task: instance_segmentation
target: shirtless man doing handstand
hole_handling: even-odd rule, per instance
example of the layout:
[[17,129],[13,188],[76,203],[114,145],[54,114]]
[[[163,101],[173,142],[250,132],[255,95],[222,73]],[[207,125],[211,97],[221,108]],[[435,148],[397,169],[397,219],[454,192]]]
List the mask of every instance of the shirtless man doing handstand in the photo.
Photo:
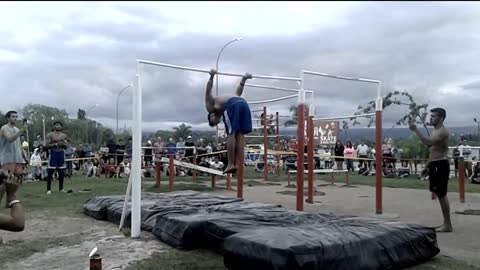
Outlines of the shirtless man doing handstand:
[[208,114],[208,121],[210,126],[213,127],[219,124],[222,118],[225,125],[225,129],[227,134],[227,150],[228,164],[223,173],[235,173],[237,168],[236,158],[239,152],[244,150],[241,144],[244,135],[252,132],[252,122],[250,109],[248,104],[245,99],[241,97],[246,80],[252,78],[251,74],[247,73],[243,76],[239,85],[236,91],[236,95],[229,95],[213,97],[212,93],[213,79],[217,71],[213,69],[209,71],[210,77],[206,89],[205,103]]
[[450,208],[447,196],[447,190],[450,171],[450,164],[448,158],[449,151],[448,146],[449,131],[443,124],[446,117],[446,111],[442,108],[435,108],[431,110],[430,125],[434,127],[431,136],[425,136],[419,131],[414,123],[410,123],[410,129],[416,133],[422,143],[430,147],[430,152],[427,164],[427,168],[429,179],[430,191],[436,194],[439,200],[444,220],[443,225],[437,227],[437,232],[451,232],[453,229],[450,217]]

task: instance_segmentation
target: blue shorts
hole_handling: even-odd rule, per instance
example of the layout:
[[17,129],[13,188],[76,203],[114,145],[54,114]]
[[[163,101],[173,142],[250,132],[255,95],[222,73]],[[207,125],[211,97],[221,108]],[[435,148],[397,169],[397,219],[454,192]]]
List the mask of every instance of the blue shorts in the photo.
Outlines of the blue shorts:
[[223,121],[224,121],[226,134],[232,134],[235,132],[240,132],[243,134],[247,134],[252,132],[252,122],[250,109],[248,103],[241,97],[232,97],[227,100],[224,106]]
[[66,168],[65,161],[65,156],[64,151],[50,151],[49,156],[48,169],[64,169]]

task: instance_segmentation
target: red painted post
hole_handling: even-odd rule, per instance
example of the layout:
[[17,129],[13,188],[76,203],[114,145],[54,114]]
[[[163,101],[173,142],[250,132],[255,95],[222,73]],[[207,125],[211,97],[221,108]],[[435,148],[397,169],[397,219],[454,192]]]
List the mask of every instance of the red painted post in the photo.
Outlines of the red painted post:
[[[192,176],[193,182],[196,182],[197,178],[197,174],[196,170],[192,170]],[[196,154],[194,154],[193,159],[193,165],[197,165],[196,160],[197,159]]]
[[215,175],[211,175],[211,185],[212,189],[215,188],[216,176]]
[[229,172],[226,176],[226,186],[227,190],[231,190],[231,175]]
[[268,131],[269,123],[267,119],[267,108],[265,107],[263,107],[263,125],[264,123],[263,130],[263,134],[264,154],[264,168],[263,173],[264,181],[267,181],[268,179],[268,168],[267,170],[268,159],[267,154],[268,156]]
[[313,164],[314,159],[314,141],[313,116],[309,116],[308,118],[307,125],[307,137],[308,135],[307,149],[308,155],[307,153],[308,163],[308,196],[307,203],[313,204],[314,181],[314,176],[313,172],[314,162]]
[[242,198],[243,200],[243,190],[244,170],[244,136],[240,136],[240,141],[241,139],[240,145],[242,146],[240,150],[237,154],[237,181],[237,198]]
[[458,158],[458,177],[459,191],[459,195],[460,203],[465,203],[465,163],[463,155]]
[[[277,151],[280,151],[280,143],[279,126],[279,112],[276,112],[276,148]],[[277,153],[276,158],[276,164],[277,176],[280,176],[280,165],[279,167],[280,159],[280,155],[281,154]]]
[[160,188],[161,180],[161,163],[159,162],[155,162],[156,181],[156,187],[159,188]]
[[297,180],[296,199],[296,211],[303,211],[304,207],[304,151],[305,129],[305,105],[303,102],[298,104],[297,111],[297,171],[297,177],[296,182]]
[[174,185],[174,157],[173,155],[169,155],[169,191],[173,191]]
[[383,185],[382,158],[382,108],[377,107],[376,114],[376,120],[375,141],[376,147],[375,152],[376,150],[375,156],[376,168],[375,172],[376,184],[376,214],[383,214],[383,198],[382,189]]

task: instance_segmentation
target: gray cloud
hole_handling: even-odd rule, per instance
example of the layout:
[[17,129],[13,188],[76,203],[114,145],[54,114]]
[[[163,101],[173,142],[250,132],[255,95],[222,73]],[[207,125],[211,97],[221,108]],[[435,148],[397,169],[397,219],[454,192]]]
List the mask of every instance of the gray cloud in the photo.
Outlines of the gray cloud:
[[[462,98],[461,93],[470,89],[477,89],[480,85],[470,79],[480,67],[475,57],[478,53],[479,39],[475,29],[479,22],[477,10],[467,4],[423,3],[377,3],[363,5],[347,16],[344,25],[333,28],[324,28],[291,36],[270,35],[249,37],[245,32],[245,40],[232,45],[222,53],[220,69],[234,72],[296,77],[301,69],[305,69],[348,76],[382,79],[384,90],[407,90],[413,93],[420,102],[428,102],[433,106],[445,106],[449,112],[449,125],[470,124],[472,108],[476,108],[480,98]],[[65,108],[74,116],[79,107],[84,108],[96,103],[101,105],[90,114],[101,119],[115,118],[117,91],[135,80],[136,58],[140,58],[208,69],[214,66],[220,46],[233,37],[225,35],[188,32],[169,38],[166,34],[170,22],[151,9],[121,4],[118,9],[130,15],[144,19],[146,23],[77,23],[75,17],[45,39],[28,48],[19,49],[15,52],[29,52],[29,61],[0,67],[1,88],[15,90],[16,94],[28,96],[27,100]],[[150,126],[157,124],[160,129],[162,121],[182,121],[197,124],[206,122],[203,99],[207,75],[152,67],[142,66],[143,103],[143,119]],[[375,97],[375,85],[320,78],[309,76],[305,82],[305,88],[315,90],[317,112],[319,116],[343,115],[353,113],[359,104],[364,104]],[[285,94],[267,90],[246,89],[245,95],[248,100],[260,100],[278,97]],[[131,118],[131,95],[128,90],[120,98],[120,119],[125,120]],[[220,93],[233,92],[239,79],[220,77]],[[405,108],[389,109],[385,113],[385,126],[389,126],[398,119]],[[286,114],[289,106],[297,102],[293,99],[268,106],[274,111],[278,110]],[[273,85],[293,88],[298,86],[291,82],[252,80],[252,83]],[[93,38],[94,42],[81,45],[72,45],[72,41],[83,36]],[[24,100],[11,96],[2,101],[2,107]],[[459,86],[460,93],[442,93],[441,88]],[[2,48],[15,48],[15,43],[6,35]],[[255,110],[263,106],[251,106]]]

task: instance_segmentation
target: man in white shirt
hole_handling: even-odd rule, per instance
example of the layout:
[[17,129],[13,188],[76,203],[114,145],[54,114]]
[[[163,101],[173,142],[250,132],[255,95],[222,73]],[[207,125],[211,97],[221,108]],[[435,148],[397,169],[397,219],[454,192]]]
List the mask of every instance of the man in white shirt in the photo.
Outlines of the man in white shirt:
[[209,162],[210,168],[217,170],[222,170],[224,166],[223,162],[219,161],[218,155],[217,157],[216,155],[213,161]]
[[208,143],[206,147],[207,154],[208,153],[212,153],[213,151],[212,147],[210,143]]
[[466,177],[469,178],[471,177],[472,173],[472,162],[470,161],[470,157],[472,153],[472,150],[470,146],[469,146],[464,138],[462,138],[457,148],[460,154],[461,153],[463,155],[464,159],[464,164],[466,172]]
[[179,139],[176,145],[177,150],[177,154],[179,154],[180,158],[183,158],[185,155],[185,142],[182,137],[179,137]]
[[370,151],[369,147],[363,142],[357,146],[357,155],[360,159],[361,158],[359,162],[360,163],[359,166],[364,168],[368,168],[366,160],[363,160],[368,158],[368,155]]

